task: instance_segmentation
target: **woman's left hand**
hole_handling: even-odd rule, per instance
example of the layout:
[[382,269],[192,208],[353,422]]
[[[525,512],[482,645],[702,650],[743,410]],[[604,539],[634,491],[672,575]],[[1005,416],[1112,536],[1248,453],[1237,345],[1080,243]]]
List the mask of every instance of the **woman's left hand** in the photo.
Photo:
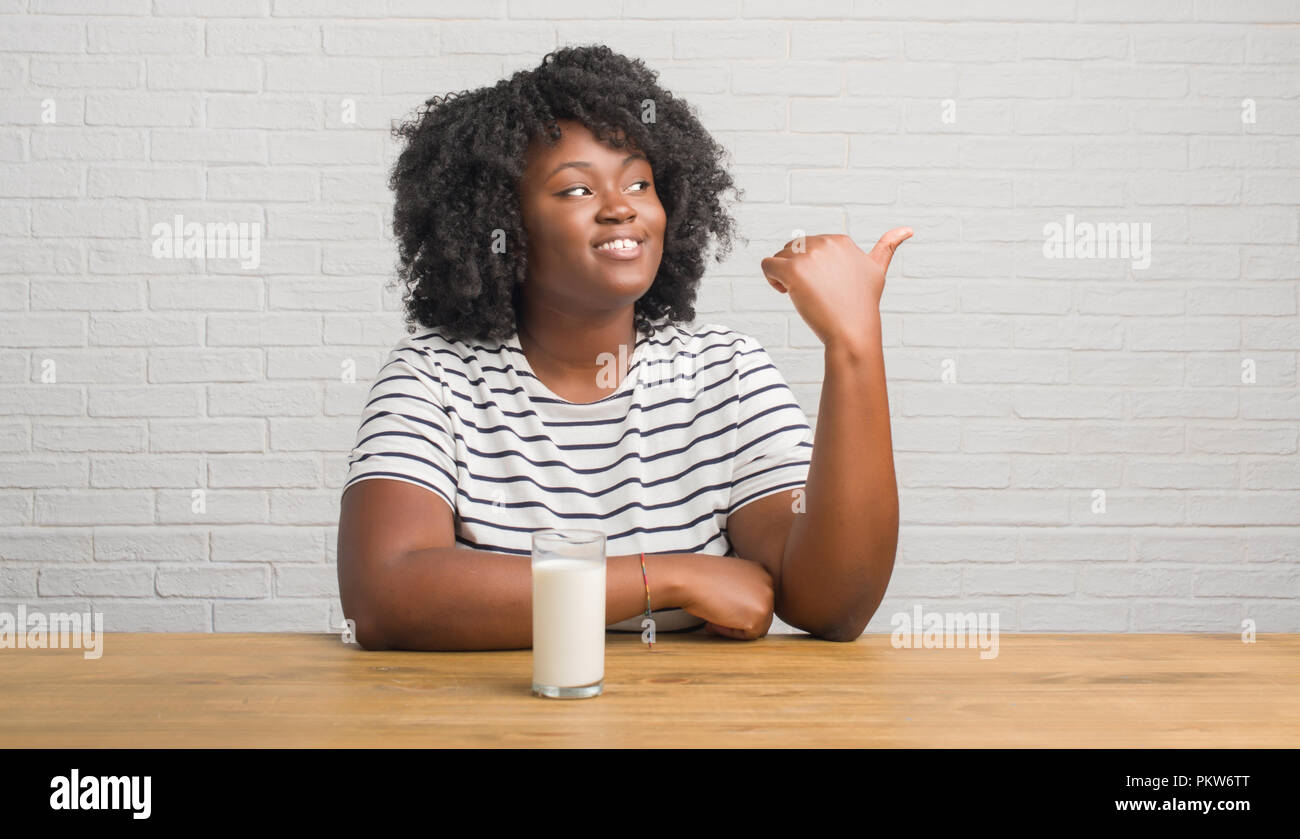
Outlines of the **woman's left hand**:
[[[824,345],[858,342],[879,331],[879,303],[883,293],[886,273],[895,248],[914,233],[910,227],[899,227],[886,232],[869,253],[863,252],[850,237],[841,234],[815,235],[788,242],[782,250],[761,261],[761,269],[773,288],[789,294],[797,311]],[[803,245],[800,250],[793,247],[801,241]]]

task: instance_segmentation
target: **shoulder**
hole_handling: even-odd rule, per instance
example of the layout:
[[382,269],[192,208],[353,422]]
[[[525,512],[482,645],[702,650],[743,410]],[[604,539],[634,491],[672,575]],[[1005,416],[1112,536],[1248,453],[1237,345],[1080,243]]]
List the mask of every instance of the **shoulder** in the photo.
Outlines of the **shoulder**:
[[709,322],[687,327],[671,325],[658,330],[646,357],[647,369],[642,372],[643,381],[659,383],[666,382],[692,382],[695,398],[720,399],[740,394],[742,401],[750,391],[769,389],[776,371],[772,360],[759,341],[752,336],[721,323]]
[[656,354],[674,356],[683,354],[698,357],[707,356],[712,359],[728,359],[731,366],[738,366],[741,354],[749,352],[758,347],[757,342],[750,336],[719,323],[711,322],[690,326],[668,325],[659,329],[652,340],[651,350]]
[[498,342],[490,342],[486,345],[473,340],[465,340],[451,337],[437,329],[420,327],[414,332],[403,336],[395,345],[392,351],[393,358],[401,358],[410,364],[432,375],[440,376],[444,370],[465,372],[482,352],[496,353],[499,349]]
[[658,331],[650,348],[651,357],[672,365],[674,370],[687,369],[707,372],[707,378],[711,383],[729,379],[735,386],[742,387],[751,383],[753,375],[773,366],[772,360],[759,341],[752,336],[721,323],[709,322],[690,327],[671,325]]

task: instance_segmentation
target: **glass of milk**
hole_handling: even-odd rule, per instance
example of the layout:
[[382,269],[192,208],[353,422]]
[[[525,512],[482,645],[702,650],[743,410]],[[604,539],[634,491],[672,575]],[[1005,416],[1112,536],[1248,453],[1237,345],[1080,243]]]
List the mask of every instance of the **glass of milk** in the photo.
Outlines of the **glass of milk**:
[[588,698],[600,694],[603,688],[606,617],[606,536],[600,531],[565,528],[537,530],[532,535],[532,604],[533,694],[552,698]]

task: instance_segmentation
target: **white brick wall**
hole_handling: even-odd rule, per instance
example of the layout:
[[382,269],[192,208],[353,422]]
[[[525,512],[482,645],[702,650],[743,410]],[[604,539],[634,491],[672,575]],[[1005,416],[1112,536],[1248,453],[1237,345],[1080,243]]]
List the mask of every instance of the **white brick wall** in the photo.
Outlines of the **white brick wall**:
[[[394,258],[384,169],[397,152],[387,128],[432,94],[489,84],[566,43],[601,41],[648,61],[729,149],[747,201],[737,212],[750,243],[704,280],[699,314],[758,336],[815,417],[823,365],[817,338],[756,268],[796,230],[848,233],[867,249],[885,228],[909,223],[917,232],[895,258],[882,306],[903,526],[893,583],[869,631],[889,631],[895,611],[996,611],[1008,631],[1236,631],[1250,618],[1261,632],[1300,631],[1300,239],[1300,4],[1290,0],[1065,0],[697,3],[684,0],[428,3],[415,0],[5,0],[0,3],[0,607],[103,612],[108,631],[323,631],[342,624],[334,565],[339,491],[367,385],[401,330],[400,296],[385,287]],[[260,263],[153,257],[154,224],[188,221],[262,224]],[[1070,216],[1084,223],[1150,223],[1151,260],[1045,258],[1043,226]]]

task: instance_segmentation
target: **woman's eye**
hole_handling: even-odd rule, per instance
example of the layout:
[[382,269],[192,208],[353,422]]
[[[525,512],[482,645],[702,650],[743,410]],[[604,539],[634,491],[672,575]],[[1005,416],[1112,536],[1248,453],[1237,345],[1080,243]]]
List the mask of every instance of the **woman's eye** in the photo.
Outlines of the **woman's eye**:
[[[590,191],[587,187],[580,185],[567,189],[560,194],[567,195],[578,189]],[[643,179],[636,182],[633,184],[645,184],[648,189],[652,184],[648,181]],[[642,189],[641,192],[647,191],[646,189]]]

